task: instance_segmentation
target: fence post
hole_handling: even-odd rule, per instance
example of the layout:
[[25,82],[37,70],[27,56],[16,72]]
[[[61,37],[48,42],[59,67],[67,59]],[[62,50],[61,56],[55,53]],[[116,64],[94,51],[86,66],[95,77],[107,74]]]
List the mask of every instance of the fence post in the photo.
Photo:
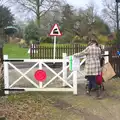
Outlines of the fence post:
[[75,53],[78,53],[79,51],[78,52],[79,44],[75,44],[74,48],[75,46],[74,50],[75,48]]
[[2,65],[3,63],[3,46],[0,46],[0,58],[1,60],[0,61]]
[[33,51],[32,46],[31,44],[29,50],[30,48],[30,52],[29,56],[30,54],[30,59],[34,58],[33,57],[32,54],[33,56]]
[[[8,62],[4,61],[4,89],[9,89],[9,73],[8,66]],[[8,59],[8,55],[4,55],[4,60],[7,60]],[[5,94],[9,94],[9,91],[5,91]]]
[[105,53],[104,54],[108,56],[105,56],[105,65],[108,61],[109,63],[109,51],[105,51]]
[[4,96],[5,95],[3,90],[4,84],[3,71],[3,45],[1,43],[0,48],[0,96]]
[[[63,64],[63,70],[67,65],[66,57],[68,55],[65,53],[63,53],[63,61],[62,66]],[[63,79],[67,81],[67,70],[66,68],[63,72]],[[63,84],[64,87],[66,85],[64,81]]]
[[77,71],[73,71],[73,94],[76,95],[77,95]]

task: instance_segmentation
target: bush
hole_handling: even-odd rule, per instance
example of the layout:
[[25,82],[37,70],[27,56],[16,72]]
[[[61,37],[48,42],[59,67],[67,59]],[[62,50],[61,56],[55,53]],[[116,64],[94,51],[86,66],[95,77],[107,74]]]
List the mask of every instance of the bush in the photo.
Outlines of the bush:
[[25,40],[21,39],[21,40],[18,44],[20,48],[27,48],[29,46],[27,45]]
[[31,22],[27,25],[25,29],[24,36],[25,39],[27,44],[31,43],[30,42],[30,40],[39,41],[40,35],[40,30],[38,26],[32,21],[33,22]]
[[72,36],[74,35],[68,32],[65,32],[62,37],[57,37],[57,43],[62,44],[69,44],[67,43],[72,44],[72,40],[74,36]]
[[106,44],[110,41],[109,40],[107,36],[99,35],[98,37],[99,41],[97,41],[101,44]]
[[52,37],[47,37],[43,36],[45,37],[41,37],[40,42],[41,43],[53,43]]
[[82,38],[76,35],[73,39],[72,42],[75,43],[80,43],[84,42]]

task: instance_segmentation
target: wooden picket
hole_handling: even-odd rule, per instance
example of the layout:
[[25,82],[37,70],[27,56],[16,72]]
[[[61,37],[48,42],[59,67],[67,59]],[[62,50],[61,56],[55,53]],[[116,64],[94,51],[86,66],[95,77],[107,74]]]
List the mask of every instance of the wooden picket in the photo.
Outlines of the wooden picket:
[[[53,59],[53,49],[54,49],[52,45],[52,47],[50,46],[45,47],[47,46],[38,46],[34,44],[33,47],[29,48],[31,49],[30,52],[30,58],[33,59]],[[64,47],[58,46],[56,48],[56,59],[62,59],[62,53],[67,53],[67,55],[71,55],[75,53],[80,52],[86,48],[86,46],[78,44],[74,44],[69,46],[67,45],[62,46]],[[38,51],[36,53],[33,51]]]

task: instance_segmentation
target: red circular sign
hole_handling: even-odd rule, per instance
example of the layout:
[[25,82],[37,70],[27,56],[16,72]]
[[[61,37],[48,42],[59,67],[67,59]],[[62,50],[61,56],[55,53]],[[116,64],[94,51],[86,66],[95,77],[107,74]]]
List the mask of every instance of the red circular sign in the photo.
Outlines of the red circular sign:
[[46,80],[46,72],[43,70],[37,70],[34,75],[35,79],[38,81],[42,82]]

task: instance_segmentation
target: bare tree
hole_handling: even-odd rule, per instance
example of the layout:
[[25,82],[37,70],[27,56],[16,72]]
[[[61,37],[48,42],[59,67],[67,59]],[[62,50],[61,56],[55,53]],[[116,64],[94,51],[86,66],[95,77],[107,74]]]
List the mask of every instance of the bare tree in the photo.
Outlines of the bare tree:
[[[110,27],[116,29],[116,4],[115,0],[103,0],[104,9],[102,10],[103,12],[103,16],[106,22],[108,22]],[[120,16],[119,19],[120,21]],[[120,6],[119,7],[120,9]]]
[[41,28],[40,26],[41,32],[41,34],[45,34],[44,35],[49,33],[51,28],[55,22],[56,23],[59,24],[61,20],[61,15],[62,17],[61,12],[61,11],[58,7],[58,9],[55,9],[51,11],[49,11],[43,16],[42,17],[40,23],[41,21]]
[[94,4],[92,3],[90,3],[87,7],[87,9],[85,10],[79,9],[79,13],[77,21],[75,22],[75,26],[74,30],[78,35],[82,37],[85,36],[86,36],[93,33],[94,31],[93,32],[94,28],[94,24],[96,21],[97,11]]
[[46,14],[46,13],[54,8],[59,6],[61,2],[58,0],[12,0],[12,4],[16,4],[18,10],[18,5],[19,7],[19,11],[22,12],[27,12],[27,15],[29,13],[35,15],[37,22],[37,24],[40,28],[40,18]]
[[5,5],[8,1],[9,0],[0,0],[0,5]]

